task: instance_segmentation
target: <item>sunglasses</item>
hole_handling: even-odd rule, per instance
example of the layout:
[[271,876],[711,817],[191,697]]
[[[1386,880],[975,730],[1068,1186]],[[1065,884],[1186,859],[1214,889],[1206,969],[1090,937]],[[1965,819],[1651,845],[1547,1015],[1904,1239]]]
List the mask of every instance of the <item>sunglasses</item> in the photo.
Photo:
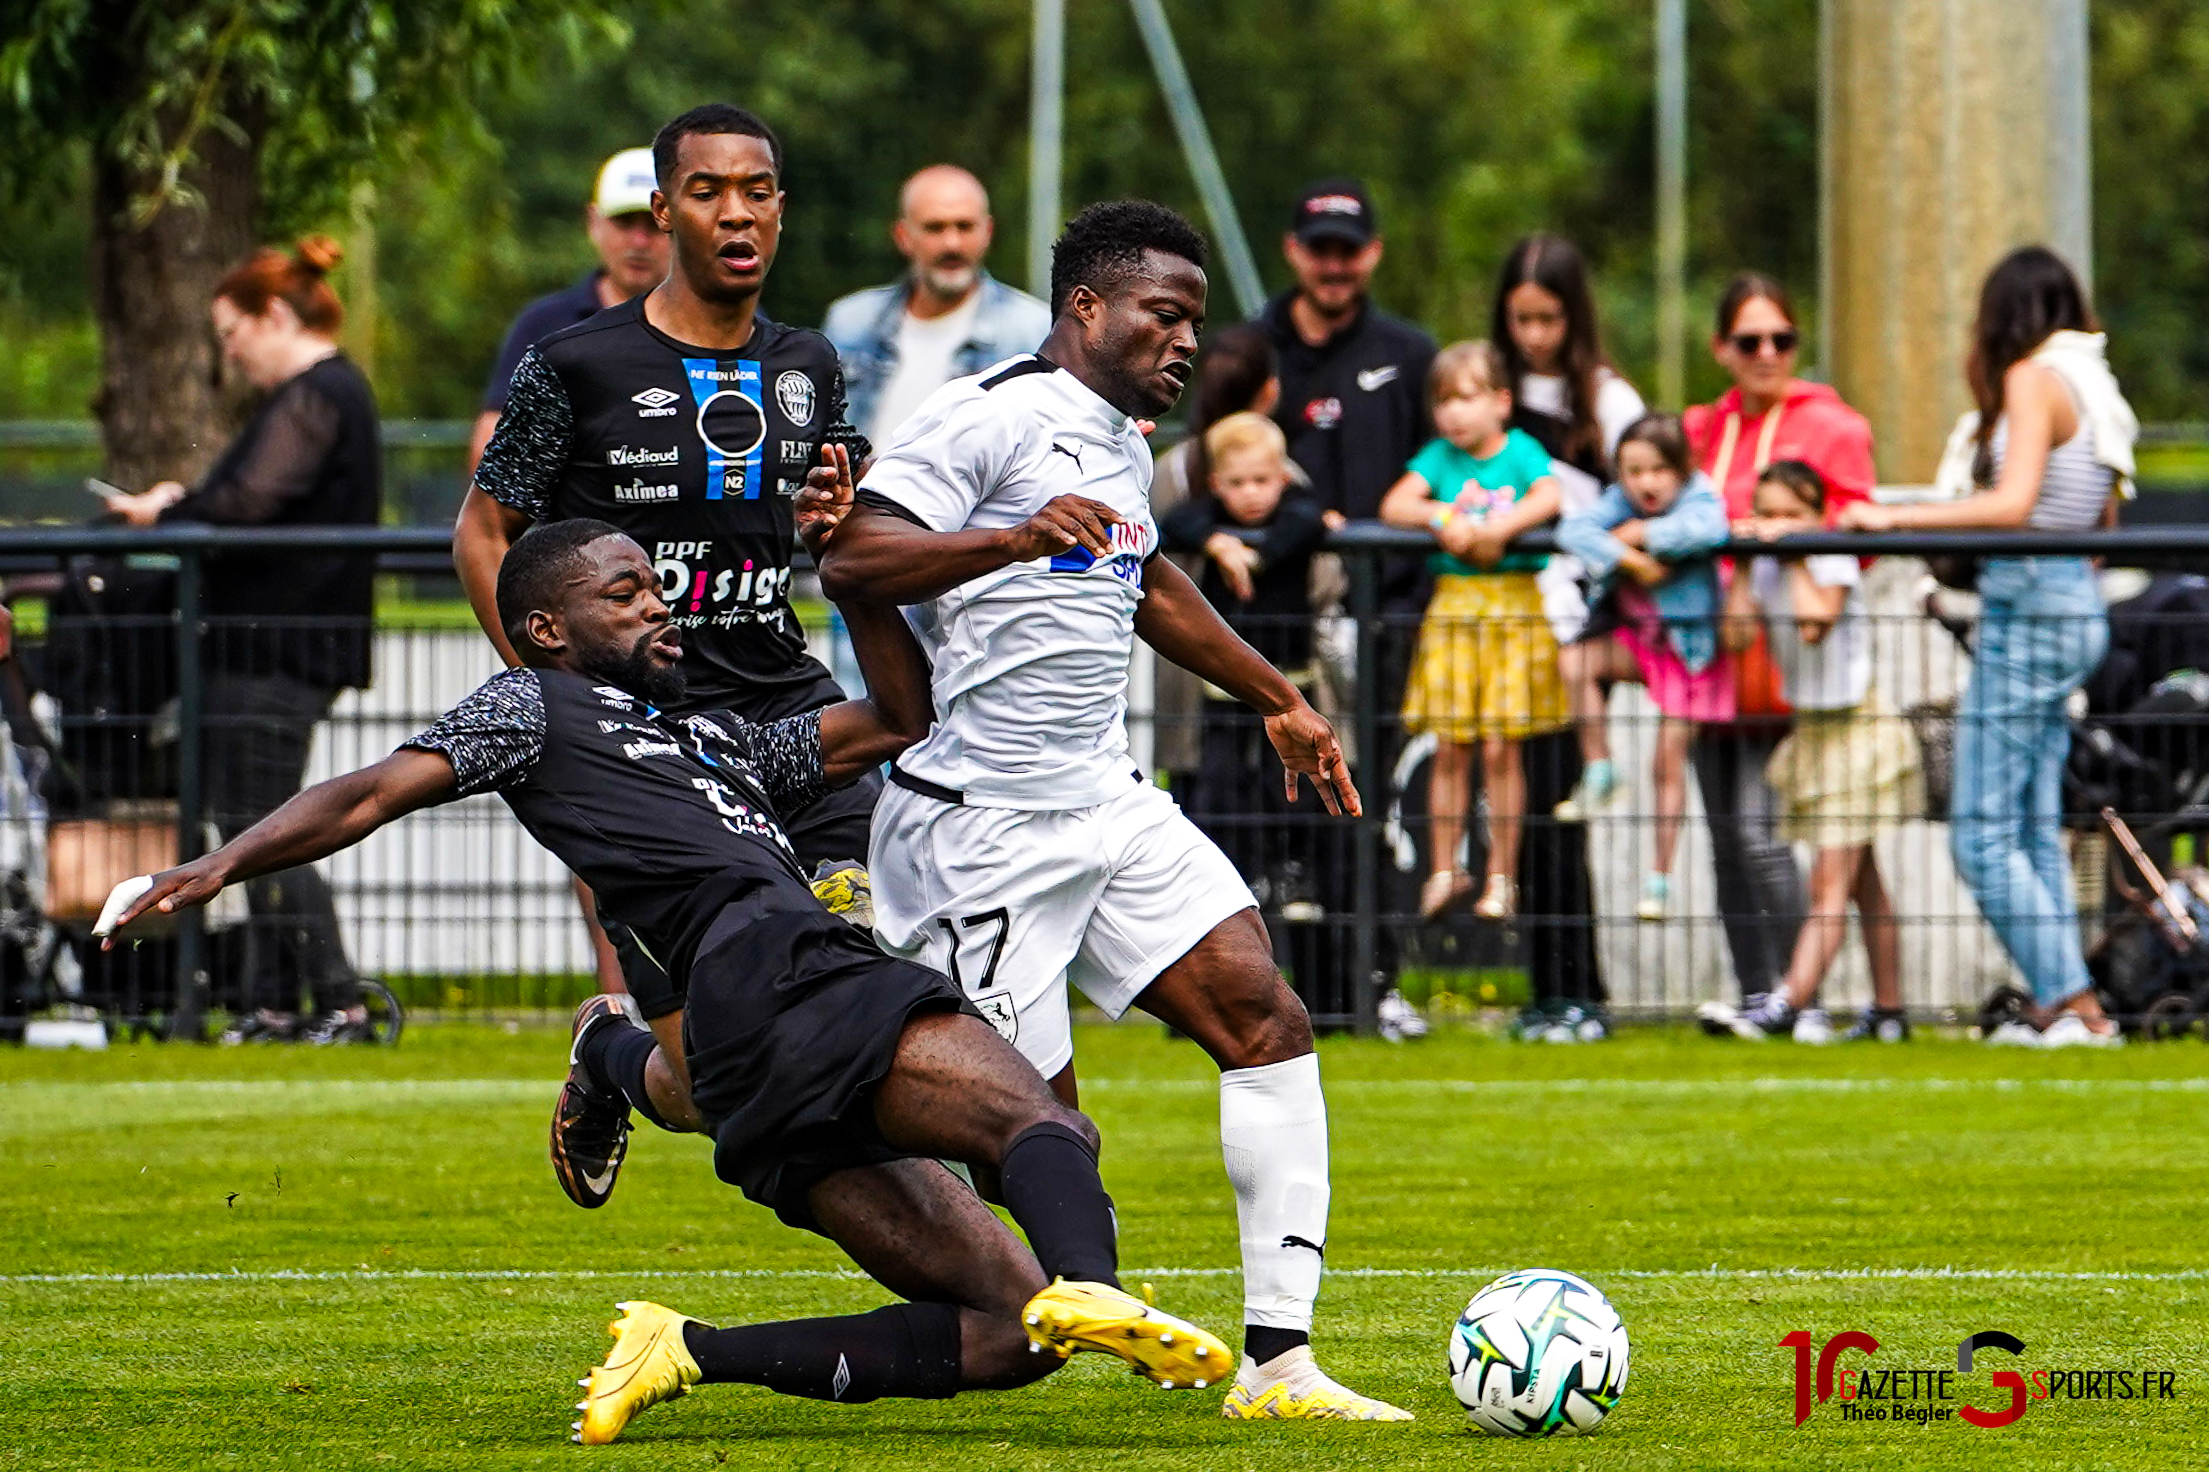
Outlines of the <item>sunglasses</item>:
[[1730,336],[1730,344],[1735,352],[1746,357],[1756,357],[1768,342],[1775,355],[1785,355],[1796,350],[1800,341],[1800,334],[1791,328],[1767,333],[1735,333]]

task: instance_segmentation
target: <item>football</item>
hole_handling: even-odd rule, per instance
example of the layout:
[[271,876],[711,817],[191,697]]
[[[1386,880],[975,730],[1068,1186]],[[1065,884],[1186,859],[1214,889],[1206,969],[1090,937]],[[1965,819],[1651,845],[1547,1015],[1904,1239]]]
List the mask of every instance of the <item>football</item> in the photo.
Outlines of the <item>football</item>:
[[1627,1381],[1629,1354],[1627,1335],[1619,1315],[1600,1290],[1570,1272],[1527,1268],[1501,1276],[1474,1296],[1451,1331],[1448,1366],[1453,1390],[1474,1425],[1489,1434],[1524,1438],[1580,1434],[1593,1430],[1619,1402]]

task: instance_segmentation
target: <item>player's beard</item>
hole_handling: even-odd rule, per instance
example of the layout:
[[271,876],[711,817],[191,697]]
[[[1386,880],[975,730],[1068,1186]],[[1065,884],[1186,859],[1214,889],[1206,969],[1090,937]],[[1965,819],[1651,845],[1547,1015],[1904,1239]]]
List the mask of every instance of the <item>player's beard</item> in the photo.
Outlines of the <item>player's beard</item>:
[[650,649],[659,631],[653,630],[642,636],[622,655],[594,660],[584,666],[584,673],[644,699],[656,707],[664,709],[680,704],[687,692],[687,677],[680,664],[662,666],[654,660]]

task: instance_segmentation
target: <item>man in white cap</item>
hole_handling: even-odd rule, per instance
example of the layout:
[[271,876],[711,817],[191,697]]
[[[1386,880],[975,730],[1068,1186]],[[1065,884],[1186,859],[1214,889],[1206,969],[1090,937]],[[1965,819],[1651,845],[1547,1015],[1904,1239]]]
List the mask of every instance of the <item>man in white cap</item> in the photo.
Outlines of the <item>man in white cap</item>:
[[670,257],[668,239],[653,223],[650,200],[656,186],[651,149],[643,146],[615,153],[601,168],[586,214],[586,229],[601,264],[571,285],[536,299],[522,309],[508,329],[491,372],[469,447],[465,478],[470,481],[505,408],[513,370],[527,349],[551,333],[579,322],[650,289],[666,278]]

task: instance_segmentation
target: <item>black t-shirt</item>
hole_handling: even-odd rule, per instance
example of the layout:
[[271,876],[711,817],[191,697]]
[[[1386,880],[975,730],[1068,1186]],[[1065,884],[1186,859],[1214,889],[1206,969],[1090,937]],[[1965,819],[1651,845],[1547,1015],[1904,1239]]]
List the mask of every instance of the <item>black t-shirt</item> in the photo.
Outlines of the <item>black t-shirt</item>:
[[482,406],[484,411],[503,413],[507,405],[512,374],[527,350],[551,334],[590,319],[604,309],[599,296],[599,284],[605,273],[596,269],[572,285],[533,300],[516,315],[501,345],[487,384]]
[[[1289,309],[1293,292],[1270,301],[1257,320],[1277,348],[1281,394],[1274,416],[1286,436],[1290,455],[1306,472],[1323,505],[1356,520],[1376,519],[1383,496],[1434,432],[1427,404],[1427,376],[1437,349],[1427,334],[1364,303],[1351,321],[1316,348],[1296,331]],[[1423,604],[1427,583],[1423,556],[1383,558],[1383,597],[1392,606]]]
[[671,976],[681,982],[705,932],[732,904],[765,913],[790,909],[819,910],[776,814],[805,807],[826,792],[817,713],[809,712],[760,726],[724,710],[677,716],[621,689],[560,670],[510,669],[495,676],[403,747],[439,752],[453,764],[460,797],[496,790],[534,837],[590,886],[604,912],[630,927]]
[[[1312,610],[1309,590],[1312,559],[1327,534],[1320,504],[1309,490],[1293,484],[1286,489],[1257,546],[1261,561],[1253,580],[1253,598],[1246,603],[1236,598],[1214,560],[1206,555],[1198,581],[1201,592],[1232,629],[1280,671],[1294,671],[1310,662]],[[1212,532],[1237,526],[1211,494],[1199,494],[1177,504],[1158,518],[1161,548],[1176,553],[1201,553]]]
[[507,408],[478,468],[477,483],[490,497],[534,520],[598,517],[624,529],[653,560],[676,624],[684,630],[685,709],[730,708],[753,720],[767,720],[839,701],[844,695],[807,649],[788,599],[794,541],[792,501],[825,441],[844,444],[856,465],[870,453],[866,438],[845,422],[842,378],[834,348],[819,333],[758,319],[751,341],[741,350],[714,350],[679,343],[650,326],[641,296],[543,340],[524,354],[514,374]]
[[[339,353],[321,359],[271,391],[196,487],[161,515],[164,522],[192,521],[224,526],[376,525],[382,494],[380,425],[373,389],[354,361]],[[242,550],[209,555],[205,565],[206,658],[214,671],[255,676],[279,675],[329,691],[369,685],[374,555],[361,553]]]

